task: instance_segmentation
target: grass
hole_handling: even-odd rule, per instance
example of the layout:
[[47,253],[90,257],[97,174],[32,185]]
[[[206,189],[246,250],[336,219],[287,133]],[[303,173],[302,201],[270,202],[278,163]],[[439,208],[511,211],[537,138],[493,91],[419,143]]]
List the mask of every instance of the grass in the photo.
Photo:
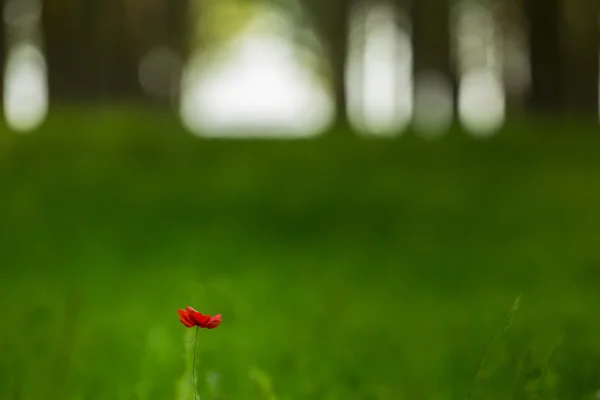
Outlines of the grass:
[[[429,142],[409,133],[396,140],[361,140],[342,133],[313,140],[296,142],[203,140],[192,137],[167,115],[88,108],[55,112],[41,131],[31,135],[0,133],[0,308],[3,313],[0,334],[0,399],[192,399],[190,372],[194,330],[180,325],[176,310],[189,305],[209,314],[223,313],[223,326],[200,332],[197,357],[198,389],[201,399],[466,399],[493,399],[592,398],[600,388],[600,316],[598,312],[600,275],[600,137],[594,128],[575,125],[516,124],[490,140],[475,140],[456,130],[440,141]],[[498,334],[509,309],[520,294],[520,306],[509,328]]]

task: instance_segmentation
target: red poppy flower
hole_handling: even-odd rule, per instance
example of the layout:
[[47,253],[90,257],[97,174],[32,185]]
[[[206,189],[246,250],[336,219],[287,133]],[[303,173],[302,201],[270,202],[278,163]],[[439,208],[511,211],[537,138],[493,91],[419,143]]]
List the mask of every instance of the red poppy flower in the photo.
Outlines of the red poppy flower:
[[184,310],[179,309],[178,312],[180,317],[180,321],[187,327],[190,328],[196,326],[203,328],[212,329],[217,327],[221,324],[222,320],[221,313],[213,317],[208,315],[204,315],[191,307],[188,307]]

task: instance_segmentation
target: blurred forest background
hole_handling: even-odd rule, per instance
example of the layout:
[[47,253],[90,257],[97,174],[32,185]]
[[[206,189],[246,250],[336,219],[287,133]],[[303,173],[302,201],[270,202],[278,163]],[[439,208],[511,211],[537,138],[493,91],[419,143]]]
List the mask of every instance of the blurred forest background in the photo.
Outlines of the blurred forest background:
[[47,103],[124,101],[155,106],[171,106],[180,111],[189,129],[206,134],[254,132],[307,135],[326,130],[332,122],[350,123],[357,131],[389,135],[397,134],[411,122],[431,135],[445,130],[456,117],[472,132],[486,136],[498,130],[507,117],[533,114],[598,119],[598,2],[593,0],[474,0],[454,1],[432,0],[310,0],[138,1],[63,0],[44,3],[39,0],[4,0],[5,111],[13,125],[27,127],[36,125],[23,119],[42,119]]
[[201,331],[196,360],[197,386],[201,399],[592,399],[600,397],[600,138],[599,116],[600,4],[599,0],[19,0],[1,0],[4,26],[0,31],[3,121],[0,143],[0,399],[192,399],[193,331],[180,324],[176,309],[191,306],[206,314],[224,314],[220,328]]

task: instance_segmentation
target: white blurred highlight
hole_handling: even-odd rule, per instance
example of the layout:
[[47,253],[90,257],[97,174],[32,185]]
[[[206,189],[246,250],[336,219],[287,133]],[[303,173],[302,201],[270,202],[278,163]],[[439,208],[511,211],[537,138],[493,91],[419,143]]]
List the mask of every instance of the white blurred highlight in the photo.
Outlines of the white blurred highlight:
[[4,84],[3,93],[3,107],[7,123],[15,131],[24,132],[31,131],[43,123],[47,114],[48,106],[47,70],[44,56],[39,47],[41,9],[42,5],[40,0],[8,0],[4,6],[3,13],[4,27],[6,32],[8,52],[3,79]]
[[505,115],[505,103],[504,92],[502,84],[497,77],[485,70],[466,73],[462,76],[459,91],[459,112],[462,124],[469,130],[473,136],[482,137],[487,137],[493,135],[496,131],[502,127]]
[[16,46],[9,51],[4,78],[4,110],[7,122],[12,129],[21,132],[25,132],[35,129],[44,122],[48,109],[48,94],[46,76],[46,67],[43,55],[37,47],[29,43],[23,43]]
[[502,83],[503,67],[499,28],[489,7],[485,2],[473,0],[462,0],[454,10],[453,21],[456,37],[458,69],[459,69],[458,111],[461,122],[468,132],[477,137],[490,137],[502,127],[505,119],[505,90]]
[[253,22],[243,34],[226,48],[218,61],[197,57],[189,62],[184,71],[182,82],[181,115],[184,124],[194,133],[200,136],[225,137],[265,137],[294,138],[314,136],[327,128],[333,118],[333,104],[330,96],[323,87],[314,73],[300,63],[291,40],[291,32],[285,30],[287,25],[279,22],[282,17],[276,14],[266,12]]
[[349,108],[349,118],[358,130],[375,135],[386,136],[397,134],[409,123],[412,112],[412,79],[411,75],[412,51],[410,40],[407,30],[399,28],[394,8],[389,3],[380,3],[373,6],[359,4],[354,10],[351,26],[350,48],[348,74]]

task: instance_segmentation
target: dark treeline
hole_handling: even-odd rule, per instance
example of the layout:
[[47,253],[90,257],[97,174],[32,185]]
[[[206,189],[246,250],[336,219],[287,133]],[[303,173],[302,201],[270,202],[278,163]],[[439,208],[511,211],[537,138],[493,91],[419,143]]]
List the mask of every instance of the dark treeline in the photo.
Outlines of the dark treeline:
[[528,105],[530,110],[538,112],[555,113],[597,114],[598,110],[599,32],[598,28],[599,2],[595,0],[523,0],[525,13],[530,27],[530,60],[532,85]]
[[44,48],[47,60],[50,95],[52,100],[84,100],[145,99],[138,78],[138,68],[142,56],[155,46],[167,46],[183,57],[188,51],[187,47],[189,32],[188,9],[189,5],[187,0],[172,1],[168,0],[127,1],[119,0],[62,0],[43,3],[42,26],[44,36]]
[[[43,3],[42,23],[51,97],[54,101],[132,99],[147,101],[138,80],[138,68],[141,57],[153,46],[168,46],[183,59],[190,53],[191,3],[187,0],[56,0]],[[598,111],[599,0],[496,0],[486,4],[515,6],[522,11],[528,31],[530,78],[530,89],[522,106],[526,112],[547,115],[577,115],[595,117]],[[414,74],[433,70],[447,77],[456,93],[458,79],[453,59],[450,17],[454,2],[447,0],[388,0],[397,12],[409,16],[412,27]],[[324,56],[330,68],[330,81],[337,107],[337,119],[342,121],[347,119],[345,77],[348,49],[349,19],[353,8],[359,0],[300,0],[304,17],[296,20],[309,24],[325,49]],[[284,3],[289,0],[263,0]],[[364,0],[372,3],[386,0]],[[288,7],[297,11],[299,7]]]

